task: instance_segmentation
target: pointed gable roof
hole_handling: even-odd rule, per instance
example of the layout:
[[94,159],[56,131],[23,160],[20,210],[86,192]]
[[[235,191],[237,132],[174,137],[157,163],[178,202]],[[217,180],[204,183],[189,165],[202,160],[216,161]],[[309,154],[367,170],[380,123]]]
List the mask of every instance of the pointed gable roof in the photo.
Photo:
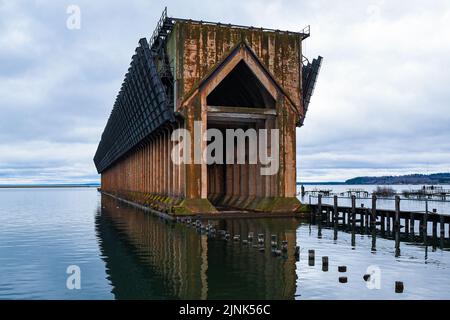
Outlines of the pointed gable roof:
[[192,89],[187,93],[182,101],[181,105],[185,105],[197,92],[206,88],[209,94],[234,68],[241,60],[245,60],[249,66],[261,82],[268,90],[276,100],[276,93],[273,91],[277,91],[284,95],[290,103],[289,104],[294,111],[298,114],[298,107],[267,68],[260,60],[251,48],[246,41],[241,41],[230,49],[229,53],[224,55],[222,59],[208,71],[204,77],[194,85]]

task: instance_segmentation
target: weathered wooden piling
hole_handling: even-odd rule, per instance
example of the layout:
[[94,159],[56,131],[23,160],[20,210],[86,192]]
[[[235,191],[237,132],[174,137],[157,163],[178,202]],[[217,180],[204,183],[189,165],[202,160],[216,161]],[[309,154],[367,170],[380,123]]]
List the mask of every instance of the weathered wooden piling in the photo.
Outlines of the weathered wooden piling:
[[272,255],[275,256],[280,256],[282,255],[282,251],[278,249],[274,249],[276,248],[272,249]]
[[376,208],[377,199],[376,195],[373,194],[372,196],[372,200],[371,217],[371,227],[374,228],[376,227],[377,216],[376,211],[377,213]]
[[274,248],[278,246],[278,244],[277,235],[271,235],[271,247]]
[[395,257],[399,257],[401,252],[400,247],[400,228],[396,228],[395,232],[394,230],[395,244]]
[[404,285],[403,282],[399,281],[396,281],[395,284],[395,292],[398,293],[403,293],[404,289]]
[[283,240],[282,242],[281,249],[283,253],[287,253],[288,251],[288,242],[287,240]]
[[264,244],[264,234],[258,234],[258,244]]
[[432,226],[432,235],[433,239],[436,239],[437,237],[437,222],[436,217],[433,217]]
[[427,232],[428,218],[428,211],[427,208],[423,216],[422,229],[422,233],[424,233],[426,237]]
[[411,212],[410,215],[410,219],[409,217],[410,222],[410,226],[409,224],[410,230],[410,234],[414,235],[415,223],[415,219],[414,212]]
[[320,217],[321,220],[322,212],[322,194],[319,194],[318,197],[317,211],[316,216]]
[[314,266],[315,262],[315,250],[309,250],[308,253],[308,262],[309,266]]
[[445,230],[444,217],[445,216],[441,215],[439,217],[439,230],[441,235],[441,239],[444,239],[445,237]]
[[361,231],[363,229],[365,224],[364,225],[365,221],[365,214],[366,210],[363,211],[365,212],[362,212],[359,214]]
[[347,267],[345,266],[338,266],[338,272],[342,273],[347,272]]
[[376,232],[377,232],[376,228],[372,228],[371,232],[372,244],[371,250],[372,252],[376,251]]
[[322,259],[322,271],[327,272],[328,270],[329,264],[329,260],[327,256],[323,256]]
[[334,195],[333,200],[333,214],[335,227],[338,223],[338,217],[339,219],[338,212],[338,196],[336,195]]
[[354,247],[355,247],[356,243],[356,239],[355,228],[352,228],[351,233],[351,246]]
[[395,196],[395,220],[394,224],[395,230],[400,230],[400,198],[399,196]]
[[352,227],[355,227],[356,219],[356,197],[357,196],[353,195],[351,197],[351,205]]
[[409,225],[410,221],[408,217],[405,217],[405,233],[408,234],[409,234],[410,229]]
[[366,209],[365,212],[365,221],[366,233],[369,226],[370,220],[369,209]]
[[300,254],[300,246],[296,246],[294,255],[297,262],[298,260],[299,262]]
[[386,228],[389,235],[391,231],[391,222],[390,213],[388,212],[386,212],[386,219],[387,223]]
[[342,283],[347,283],[348,282],[348,278],[345,276],[341,276],[343,277],[339,277],[339,282]]

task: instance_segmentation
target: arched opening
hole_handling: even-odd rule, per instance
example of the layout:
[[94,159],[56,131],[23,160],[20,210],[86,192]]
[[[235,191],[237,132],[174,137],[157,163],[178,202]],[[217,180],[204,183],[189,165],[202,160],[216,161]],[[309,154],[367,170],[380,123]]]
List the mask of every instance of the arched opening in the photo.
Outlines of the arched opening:
[[[224,146],[223,153],[225,162],[225,155],[233,154],[236,161],[239,152],[244,152],[245,163],[221,163],[207,164],[207,186],[208,200],[220,211],[236,208],[240,210],[252,210],[251,204],[256,198],[273,197],[277,196],[276,176],[264,176],[260,174],[261,162],[249,163],[250,141],[246,139],[244,148],[237,148],[237,141],[233,141],[234,150],[225,149],[230,138],[226,134],[227,129],[250,131],[254,130],[256,136],[259,129],[275,129],[276,109],[276,101],[271,90],[278,92],[262,68],[254,71],[243,58],[234,67],[206,97],[206,102],[208,110],[207,123],[207,129],[217,129],[222,133]],[[267,77],[268,81],[261,80],[255,72],[261,72],[262,77]],[[256,140],[250,143],[258,143]]]
[[234,68],[212,92],[207,96],[207,106],[237,107],[258,108],[275,108],[276,101],[275,100],[253,72],[242,59]]

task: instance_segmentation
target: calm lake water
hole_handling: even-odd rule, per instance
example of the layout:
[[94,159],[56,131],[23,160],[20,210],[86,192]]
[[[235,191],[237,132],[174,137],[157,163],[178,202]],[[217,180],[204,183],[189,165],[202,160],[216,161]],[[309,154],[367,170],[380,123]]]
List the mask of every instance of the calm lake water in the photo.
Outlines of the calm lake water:
[[[101,196],[95,189],[85,188],[75,189],[0,189],[0,299],[235,299],[242,298],[267,299],[450,299],[450,264],[449,239],[442,242],[427,241],[426,245],[416,239],[402,239],[399,256],[395,251],[394,241],[389,237],[374,236],[359,231],[335,230],[295,219],[230,220],[217,222],[217,228],[246,237],[249,232],[264,233],[266,241],[264,253],[254,246],[224,240],[219,236],[213,238],[183,224],[168,222],[106,196]],[[270,234],[276,234],[280,240],[287,239],[289,246],[287,256],[275,257],[270,251]],[[78,265],[81,271],[81,290],[67,290],[67,266]],[[363,279],[368,267],[380,271],[380,289],[369,289]],[[404,294],[394,293],[394,281],[404,281]],[[308,264],[308,249],[314,249],[316,256],[315,265]],[[321,256],[329,256],[329,271],[322,271]],[[296,244],[301,247],[300,260],[296,261],[294,254]],[[347,265],[347,272],[341,275],[336,268],[340,265]],[[337,279],[343,275],[348,276],[348,283],[342,284]]]

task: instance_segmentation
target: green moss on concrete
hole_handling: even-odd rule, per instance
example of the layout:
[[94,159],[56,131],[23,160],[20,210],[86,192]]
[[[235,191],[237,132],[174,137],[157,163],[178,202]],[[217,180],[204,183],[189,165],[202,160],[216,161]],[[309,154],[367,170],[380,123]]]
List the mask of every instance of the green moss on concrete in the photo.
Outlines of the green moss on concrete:
[[307,218],[311,216],[311,209],[309,205],[302,204],[300,208],[297,212],[296,216],[300,218]]
[[301,205],[300,201],[297,198],[293,197],[286,198],[282,197],[274,197],[272,198],[260,198],[254,206],[254,210],[257,211],[264,212],[279,213],[296,212],[300,209]]
[[172,211],[174,215],[180,216],[185,215],[191,215],[211,213],[218,213],[217,209],[206,199],[184,199],[180,204],[172,207]]

